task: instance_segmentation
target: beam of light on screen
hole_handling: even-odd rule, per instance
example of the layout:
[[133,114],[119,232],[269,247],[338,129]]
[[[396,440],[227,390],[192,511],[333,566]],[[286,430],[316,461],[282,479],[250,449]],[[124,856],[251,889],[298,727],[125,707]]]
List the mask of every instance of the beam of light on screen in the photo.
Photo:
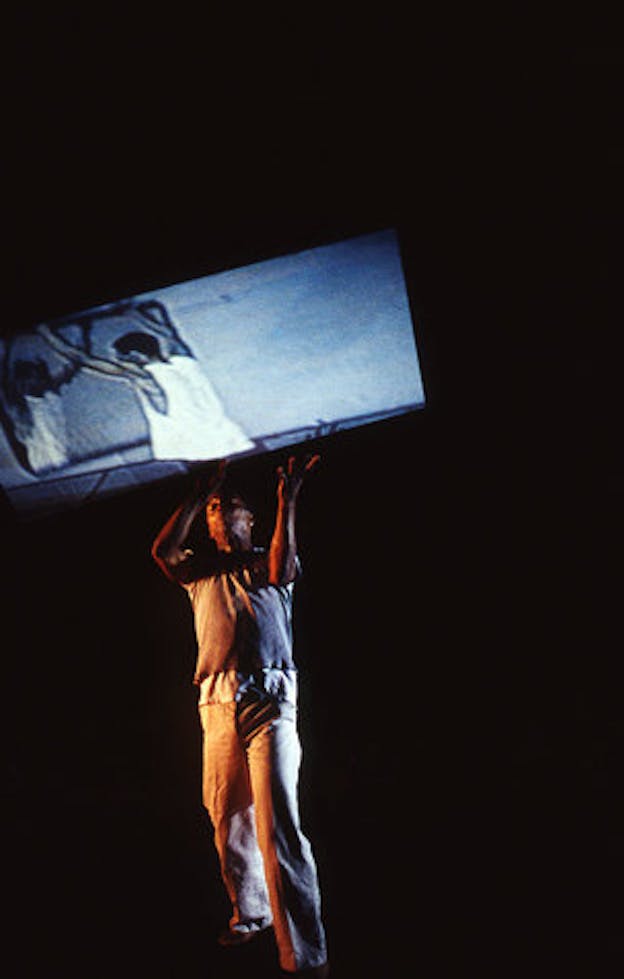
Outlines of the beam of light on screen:
[[176,284],[43,324],[0,343],[0,481],[12,505],[20,513],[48,512],[186,471],[190,462],[266,452],[423,407],[425,398],[397,235],[389,229]]

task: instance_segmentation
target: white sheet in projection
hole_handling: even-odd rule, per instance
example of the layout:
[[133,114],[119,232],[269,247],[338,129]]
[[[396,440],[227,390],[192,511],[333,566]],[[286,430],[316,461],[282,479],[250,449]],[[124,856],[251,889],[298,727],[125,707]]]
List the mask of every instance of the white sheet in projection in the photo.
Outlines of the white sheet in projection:
[[147,370],[167,395],[168,409],[164,414],[155,410],[147,397],[141,395],[141,405],[148,422],[152,452],[156,459],[192,459],[212,458],[239,453],[253,447],[254,443],[245,436],[241,428],[226,416],[221,402],[197,361],[188,357],[173,356],[168,363],[157,363],[147,366]]

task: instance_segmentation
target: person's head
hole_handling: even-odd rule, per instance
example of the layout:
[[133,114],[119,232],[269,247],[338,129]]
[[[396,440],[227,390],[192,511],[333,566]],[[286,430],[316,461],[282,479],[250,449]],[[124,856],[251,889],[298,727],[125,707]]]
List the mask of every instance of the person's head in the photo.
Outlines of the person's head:
[[206,518],[209,535],[215,542],[219,550],[227,551],[234,550],[250,550],[252,546],[252,528],[254,521],[254,516],[250,507],[238,492],[222,490],[209,496],[206,506]]

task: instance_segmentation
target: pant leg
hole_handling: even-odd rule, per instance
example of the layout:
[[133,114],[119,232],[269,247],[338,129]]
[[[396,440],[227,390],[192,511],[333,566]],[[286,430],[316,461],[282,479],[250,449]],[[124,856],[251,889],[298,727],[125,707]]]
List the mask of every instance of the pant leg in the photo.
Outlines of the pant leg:
[[273,922],[281,967],[289,972],[323,964],[327,958],[325,936],[321,918],[320,895],[316,867],[310,843],[301,831],[298,804],[298,784],[301,750],[296,723],[296,708],[288,704],[279,705],[274,703],[268,717],[266,706],[258,710],[258,724],[246,723],[247,756],[256,815],[258,841],[262,852],[273,916]]
[[264,873],[263,859],[257,842],[255,815],[246,754],[238,735],[236,723],[236,703],[202,705],[199,709],[203,735],[203,765],[202,780],[203,802],[210,816],[214,829],[214,840],[220,862],[222,877],[233,908],[229,926],[234,930],[246,931],[266,927],[271,923],[271,908]]

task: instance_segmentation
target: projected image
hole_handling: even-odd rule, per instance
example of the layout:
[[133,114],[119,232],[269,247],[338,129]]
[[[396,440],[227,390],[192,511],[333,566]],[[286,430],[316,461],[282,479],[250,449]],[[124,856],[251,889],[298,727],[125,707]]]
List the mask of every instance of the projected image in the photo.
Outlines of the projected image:
[[0,343],[0,480],[16,510],[29,511],[71,505],[98,494],[112,493],[186,468],[188,462],[271,450],[420,407],[425,401],[396,234],[391,229],[174,285],[43,324]]

